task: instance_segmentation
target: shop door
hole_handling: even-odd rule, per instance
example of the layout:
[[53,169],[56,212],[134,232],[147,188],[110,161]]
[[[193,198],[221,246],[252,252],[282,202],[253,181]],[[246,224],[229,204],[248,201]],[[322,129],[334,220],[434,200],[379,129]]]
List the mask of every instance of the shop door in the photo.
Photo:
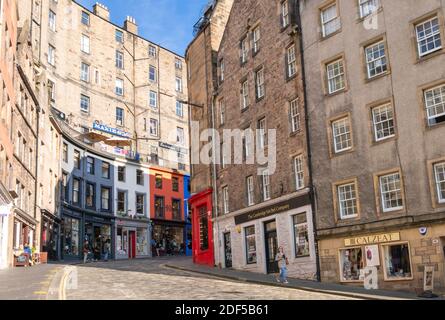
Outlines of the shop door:
[[130,231],[129,234],[129,257],[130,259],[134,259],[136,256],[136,235],[135,231]]
[[224,245],[225,263],[225,267],[228,268],[232,268],[232,259],[231,240],[230,233],[224,233],[223,238],[224,236]]
[[278,262],[274,260],[278,251],[278,246],[276,226],[276,222],[274,220],[273,222],[265,223],[265,242],[266,254],[267,272],[268,274],[273,273],[279,273]]

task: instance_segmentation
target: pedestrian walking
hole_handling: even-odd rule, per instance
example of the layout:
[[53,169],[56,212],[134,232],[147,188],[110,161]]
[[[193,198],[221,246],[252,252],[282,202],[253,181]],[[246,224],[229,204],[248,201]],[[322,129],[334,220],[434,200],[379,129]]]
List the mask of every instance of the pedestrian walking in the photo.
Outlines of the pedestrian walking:
[[284,249],[281,245],[278,250],[278,252],[276,256],[275,261],[277,261],[280,269],[280,273],[278,278],[277,276],[277,282],[281,282],[287,284],[288,282],[287,278],[287,274],[288,270],[287,269],[287,265],[289,264],[288,259],[284,253]]
[[88,258],[89,252],[89,245],[87,240],[85,240],[84,243],[83,250],[84,260],[84,264],[86,263]]

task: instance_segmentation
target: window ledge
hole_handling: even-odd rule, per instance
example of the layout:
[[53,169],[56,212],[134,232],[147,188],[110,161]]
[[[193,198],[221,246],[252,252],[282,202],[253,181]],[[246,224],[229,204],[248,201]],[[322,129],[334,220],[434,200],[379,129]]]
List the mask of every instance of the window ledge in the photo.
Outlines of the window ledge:
[[249,106],[246,107],[242,109],[241,108],[241,113],[245,113],[248,109],[249,111]]
[[343,93],[346,93],[348,91],[346,87],[342,89],[334,92],[332,93],[325,93],[325,97],[327,98],[332,97],[339,95]]
[[429,125],[427,121],[426,127],[427,132],[428,131],[433,130],[437,128],[443,127],[445,124],[445,120],[444,122],[436,123],[438,124]]
[[437,50],[420,57],[418,56],[416,63],[416,64],[420,64],[445,53],[444,48],[442,48]]
[[332,33],[326,36],[323,36],[321,33],[320,36],[320,41],[324,41],[329,39],[342,32],[342,27],[339,27],[341,28]]
[[286,75],[286,82],[289,82],[293,80],[297,77],[298,73],[297,71],[294,75],[290,76]]
[[265,95],[264,95],[261,97],[260,98],[256,97],[256,103],[258,103],[265,99]]
[[392,136],[382,139],[378,141],[375,140],[375,136],[372,143],[372,146],[376,146],[384,144],[388,142],[393,141],[397,139],[397,136],[396,135],[392,135]]
[[365,80],[365,83],[370,83],[377,80],[385,77],[391,75],[391,72],[388,68],[388,70],[383,73],[382,73],[371,78],[368,78],[368,76]]
[[303,132],[301,131],[303,130],[299,129],[296,131],[290,132],[289,136],[292,137],[297,136]]

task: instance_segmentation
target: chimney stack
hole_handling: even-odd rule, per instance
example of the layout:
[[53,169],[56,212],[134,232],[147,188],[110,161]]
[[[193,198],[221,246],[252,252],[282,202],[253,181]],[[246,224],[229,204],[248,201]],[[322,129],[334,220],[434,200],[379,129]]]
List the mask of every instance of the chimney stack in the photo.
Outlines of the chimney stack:
[[98,2],[95,2],[97,3],[93,6],[93,10],[94,14],[108,21],[110,21],[110,13],[108,8],[104,5]]
[[124,23],[124,29],[129,32],[134,34],[138,35],[138,26],[137,26],[135,18],[131,17],[132,16],[127,16],[126,20]]

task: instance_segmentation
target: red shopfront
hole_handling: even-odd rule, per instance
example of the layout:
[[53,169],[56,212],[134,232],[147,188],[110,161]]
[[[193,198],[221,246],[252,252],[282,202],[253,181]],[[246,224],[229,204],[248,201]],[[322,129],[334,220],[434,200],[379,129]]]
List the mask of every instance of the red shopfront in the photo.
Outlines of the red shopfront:
[[196,264],[214,266],[214,250],[213,235],[212,212],[212,197],[213,189],[207,189],[207,190],[193,196],[189,200],[189,204],[192,211],[192,240],[193,262]]

